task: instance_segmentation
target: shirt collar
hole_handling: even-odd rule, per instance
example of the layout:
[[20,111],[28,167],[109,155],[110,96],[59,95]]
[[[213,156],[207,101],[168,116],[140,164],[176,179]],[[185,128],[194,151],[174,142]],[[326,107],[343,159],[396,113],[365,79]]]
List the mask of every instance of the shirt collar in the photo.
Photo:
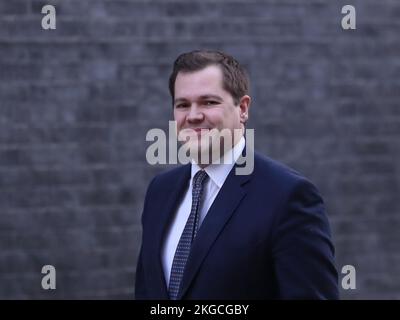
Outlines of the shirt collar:
[[[238,143],[221,158],[222,163],[218,164],[211,164],[204,168],[204,169],[212,181],[220,188],[221,188],[227,177],[229,173],[240,156],[245,146],[245,140],[243,136],[242,136]],[[191,172],[191,178],[193,179],[194,175],[201,169],[194,161],[192,161]],[[233,158],[234,161],[228,161]],[[227,161],[223,161],[224,158]]]

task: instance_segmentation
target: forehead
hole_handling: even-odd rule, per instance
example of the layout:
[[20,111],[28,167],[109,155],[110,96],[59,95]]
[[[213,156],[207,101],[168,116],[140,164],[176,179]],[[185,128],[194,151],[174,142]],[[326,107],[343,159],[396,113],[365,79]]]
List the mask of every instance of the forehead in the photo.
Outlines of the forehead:
[[217,66],[213,65],[205,68],[201,70],[192,72],[179,72],[176,78],[175,85],[175,97],[177,98],[186,97],[186,95],[202,95],[214,93],[220,93],[224,92],[222,78],[223,80],[221,68]]

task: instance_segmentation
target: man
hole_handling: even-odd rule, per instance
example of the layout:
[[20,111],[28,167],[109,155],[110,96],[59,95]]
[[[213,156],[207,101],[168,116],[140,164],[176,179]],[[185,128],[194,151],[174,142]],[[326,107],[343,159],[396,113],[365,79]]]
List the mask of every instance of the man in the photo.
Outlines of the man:
[[[334,264],[334,249],[331,241],[329,224],[324,209],[323,202],[315,187],[306,179],[294,171],[264,156],[254,153],[254,168],[249,175],[236,175],[237,159],[244,153],[246,141],[242,135],[232,137],[230,151],[234,161],[230,163],[211,163],[198,157],[188,164],[168,171],[155,177],[148,188],[142,216],[143,232],[142,244],[137,265],[135,294],[137,299],[338,299],[337,274]],[[190,141],[203,141],[206,133],[214,129],[244,132],[250,105],[249,82],[245,71],[233,57],[218,51],[195,51],[180,55],[175,62],[169,83],[178,135],[186,134]],[[216,145],[206,143],[193,146],[202,154],[213,153]],[[217,137],[219,142],[227,142]]]

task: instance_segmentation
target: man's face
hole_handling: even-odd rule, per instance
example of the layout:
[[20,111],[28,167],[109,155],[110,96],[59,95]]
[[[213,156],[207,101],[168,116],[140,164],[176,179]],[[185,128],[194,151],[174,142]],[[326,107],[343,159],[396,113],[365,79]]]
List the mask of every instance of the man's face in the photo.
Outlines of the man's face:
[[[238,106],[234,104],[233,98],[230,93],[223,89],[223,78],[221,69],[218,66],[212,65],[201,70],[193,72],[179,72],[176,78],[175,85],[174,114],[174,118],[177,124],[178,135],[186,134],[189,135],[196,135],[197,139],[201,139],[202,135],[200,129],[203,134],[207,130],[215,129],[219,130],[228,129],[232,131],[232,138],[234,129],[243,129],[245,120],[243,113],[247,114],[247,110],[250,98],[246,95],[243,103],[242,99]],[[234,144],[239,140],[235,139]]]

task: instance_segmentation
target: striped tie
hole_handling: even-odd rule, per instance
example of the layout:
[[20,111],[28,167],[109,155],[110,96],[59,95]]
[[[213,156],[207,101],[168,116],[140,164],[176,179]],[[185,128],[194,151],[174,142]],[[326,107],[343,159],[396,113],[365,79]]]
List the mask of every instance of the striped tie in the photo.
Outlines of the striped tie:
[[168,291],[171,300],[176,300],[177,298],[186,263],[190,252],[191,245],[197,233],[199,222],[199,210],[201,198],[205,181],[208,176],[204,170],[200,170],[195,175],[193,179],[192,192],[192,204],[191,211],[180,239],[173,260],[171,271]]

